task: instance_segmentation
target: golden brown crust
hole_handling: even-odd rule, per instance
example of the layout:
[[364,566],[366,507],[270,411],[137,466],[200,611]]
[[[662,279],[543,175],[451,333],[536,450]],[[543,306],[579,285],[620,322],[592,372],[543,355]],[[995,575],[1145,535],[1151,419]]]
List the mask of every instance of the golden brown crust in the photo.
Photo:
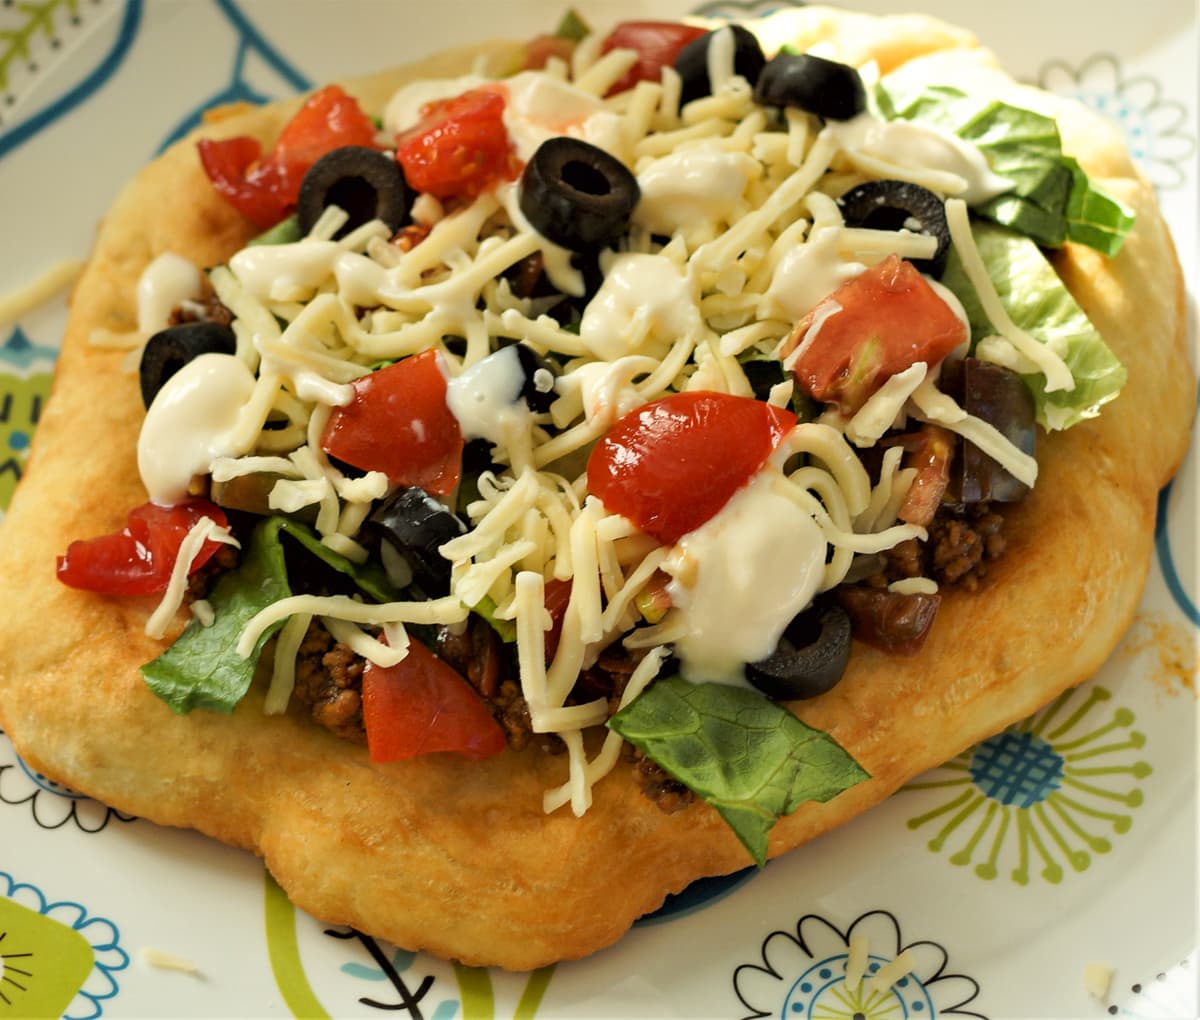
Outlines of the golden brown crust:
[[[668,817],[640,795],[630,773],[620,769],[596,787],[594,807],[582,818],[541,812],[543,790],[564,780],[565,762],[530,750],[472,764],[444,754],[384,767],[297,717],[264,717],[256,689],[230,718],[203,712],[177,717],[145,688],[136,669],[161,649],[141,632],[150,602],[95,597],[57,584],[51,565],[71,539],[115,530],[129,507],[144,501],[133,456],[141,415],[136,379],[119,367],[120,356],[87,345],[93,328],[131,329],[135,281],[152,256],[173,249],[203,264],[223,260],[245,240],[249,229],[205,183],[189,142],[149,166],[120,197],[100,231],[92,261],[78,286],[51,402],[37,432],[28,474],[3,525],[0,561],[0,722],[33,768],[119,808],[168,825],[189,826],[259,854],[297,904],[324,919],[470,963],[522,969],[589,953],[617,939],[636,918],[697,878],[746,866],[746,853],[714,813],[700,806]],[[921,655],[901,660],[858,647],[847,676],[832,692],[797,709],[804,720],[831,731],[875,777],[824,805],[806,805],[775,827],[771,853],[784,851],[857,814],[912,777],[1031,712],[1097,669],[1133,616],[1150,560],[1156,493],[1182,459],[1195,393],[1185,350],[1182,279],[1151,190],[1136,174],[1113,134],[1076,106],[1038,95],[1059,114],[1069,149],[1138,213],[1138,226],[1115,261],[1069,246],[1057,259],[1062,277],[1130,372],[1126,392],[1100,418],[1042,442],[1039,486],[1010,519],[1010,550],[977,592],[947,595],[936,628]],[[980,73],[1005,90],[1015,88],[961,32],[908,20],[851,23],[845,15],[811,8],[801,16],[809,42],[828,37],[852,43],[856,60],[876,54],[889,66],[909,60],[910,73],[953,80]],[[403,77],[462,73],[478,49],[353,86],[374,110]],[[284,105],[220,120],[208,134],[273,136],[291,110]]]

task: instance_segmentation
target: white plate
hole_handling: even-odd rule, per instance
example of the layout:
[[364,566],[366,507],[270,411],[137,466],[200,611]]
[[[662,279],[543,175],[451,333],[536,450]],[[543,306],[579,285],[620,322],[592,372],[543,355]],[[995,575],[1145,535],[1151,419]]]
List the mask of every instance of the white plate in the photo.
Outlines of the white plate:
[[[585,961],[524,975],[460,968],[324,926],[291,908],[254,858],[186,832],[163,830],[71,794],[31,772],[0,737],[0,1016],[403,1016],[413,1018],[719,1017],[854,1018],[1127,1016],[1157,1020],[1197,1016],[1194,673],[1198,630],[1195,454],[1161,502],[1156,562],[1134,628],[1095,679],[1019,726],[915,782],[865,817],[755,873],[698,885],[613,947]],[[12,292],[63,259],[84,257],[96,223],[121,183],[214,100],[279,98],[339,74],[382,67],[455,42],[537,33],[557,19],[558,5],[535,1],[411,3],[241,0],[2,0],[0,15],[0,294]],[[1118,119],[1161,197],[1196,293],[1196,14],[1187,0],[1132,5],[1114,0],[925,1],[925,9],[976,30],[1018,76],[1079,97]],[[45,392],[66,309],[60,297],[0,329],[0,506],[6,504]],[[857,1003],[844,993],[844,973],[850,929],[867,932],[874,964],[916,945],[916,969],[892,991]],[[614,0],[584,9],[596,24],[645,13],[634,0]],[[1083,975],[1092,963],[1111,968],[1111,988],[1103,1001],[1089,996]],[[163,969],[146,961],[148,948],[175,954],[195,964],[198,975]],[[655,15],[683,13],[687,0],[663,0]],[[704,10],[735,13],[749,5],[731,0]]]

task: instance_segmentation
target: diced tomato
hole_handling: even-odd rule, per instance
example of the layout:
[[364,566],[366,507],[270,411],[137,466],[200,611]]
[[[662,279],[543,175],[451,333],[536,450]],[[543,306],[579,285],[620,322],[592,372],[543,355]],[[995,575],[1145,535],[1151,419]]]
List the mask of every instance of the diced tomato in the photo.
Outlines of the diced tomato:
[[544,651],[546,663],[552,662],[561,638],[564,617],[569,602],[572,589],[572,581],[553,578],[545,582],[544,593],[544,605],[552,620],[551,628],[544,633]]
[[[783,352],[784,356],[800,345],[804,346],[792,369],[799,383],[813,398],[837,405],[844,414],[853,414],[888,378],[921,360],[933,366],[967,339],[967,327],[912,264],[893,255],[845,283],[816,305],[795,328]],[[806,336],[815,322],[818,326],[812,338]]]
[[491,757],[506,748],[505,734],[485,704],[465,679],[414,638],[410,643],[407,655],[395,666],[384,668],[368,662],[363,672],[362,685],[363,715],[371,761],[378,762],[398,761],[437,751],[455,752],[475,760]]
[[738,489],[751,479],[796,420],[791,412],[755,399],[707,391],[692,391],[669,395],[623,416],[595,446],[588,460],[588,491],[598,497],[610,512],[620,514],[663,543],[670,545],[714,516]]
[[602,54],[617,48],[630,49],[638,51],[639,59],[609,90],[610,95],[632,88],[640,81],[660,81],[663,66],[673,66],[680,51],[690,42],[706,33],[707,29],[675,22],[647,21],[626,21],[618,24],[605,39],[601,47]]
[[411,187],[442,199],[458,197],[473,198],[502,181],[512,181],[521,173],[522,165],[511,145],[503,119],[505,96],[496,88],[486,87],[469,91],[453,98],[430,103],[424,108],[422,121],[396,137],[396,156]]
[[950,469],[956,446],[956,436],[948,430],[934,424],[925,424],[918,431],[883,440],[881,446],[901,445],[906,451],[903,467],[912,468],[917,472],[897,513],[898,519],[906,523],[926,527],[932,523],[950,481]]
[[263,158],[261,144],[255,139],[241,136],[223,140],[202,140],[198,143],[199,159],[215,188],[236,208],[259,227],[265,229],[285,218],[296,205],[303,176],[316,160],[333,149],[345,146],[373,146],[376,129],[354,99],[337,86],[329,86],[312,95],[284,128],[270,153]]
[[[57,575],[60,581],[74,588],[114,595],[139,595],[160,593],[166,589],[183,540],[194,525],[206,516],[223,528],[228,522],[220,507],[204,499],[195,499],[173,506],[164,506],[149,502],[128,512],[125,528],[116,533],[72,542],[64,555],[57,557]],[[192,573],[209,560],[220,547],[220,543],[209,540],[204,543],[191,565]]]
[[354,396],[351,403],[333,410],[321,440],[321,448],[331,456],[366,471],[383,471],[394,485],[417,486],[442,497],[452,492],[460,477],[464,442],[460,427],[446,404],[447,387],[436,350],[424,351],[360,378],[353,384]]
[[543,34],[535,37],[525,44],[524,69],[543,69],[552,57],[569,62],[573,54],[576,44],[574,40],[557,35]]

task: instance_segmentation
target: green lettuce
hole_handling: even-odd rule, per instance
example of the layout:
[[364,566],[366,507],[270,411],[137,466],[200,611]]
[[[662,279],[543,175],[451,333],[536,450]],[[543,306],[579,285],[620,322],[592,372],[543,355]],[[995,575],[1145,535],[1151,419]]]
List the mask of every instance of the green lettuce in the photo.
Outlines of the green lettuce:
[[253,238],[247,242],[247,247],[261,245],[275,245],[293,243],[301,240],[303,236],[300,229],[297,216],[292,214]]
[[149,688],[177,713],[184,714],[198,708],[231,713],[250,687],[262,649],[282,624],[282,620],[261,635],[252,654],[243,660],[236,652],[236,645],[245,626],[264,608],[292,594],[282,536],[286,535],[333,570],[349,578],[365,594],[378,601],[390,601],[396,594],[380,568],[359,566],[320,543],[319,538],[305,525],[278,516],[260,522],[247,542],[238,566],[219,578],[208,599],[214,611],[214,621],[208,628],[193,620],[166,651],[140,669]]
[[[1062,429],[1097,415],[1102,405],[1116,397],[1126,380],[1127,372],[1076,302],[1038,246],[1030,239],[1003,227],[977,221],[972,224],[973,237],[1002,304],[1014,324],[1054,350],[1064,360],[1075,382],[1074,390],[1046,392],[1046,378],[1039,372],[1022,375],[1036,399],[1038,422],[1048,429]],[[972,346],[997,332],[988,318],[956,254],[952,251],[942,281],[959,298],[970,321]]]
[[1012,190],[972,207],[976,214],[1009,227],[1048,247],[1058,247],[1067,241],[1083,244],[1110,256],[1117,254],[1135,219],[1129,208],[1094,185],[1074,159],[1064,154],[1057,125],[1052,118],[987,97],[973,96],[948,86],[932,86],[910,94],[889,90],[886,80],[877,87],[874,104],[884,118],[918,121],[977,145],[993,172],[1011,182]]
[[718,811],[759,866],[766,862],[769,832],[777,820],[806,801],[825,802],[870,776],[830,735],[804,724],[783,706],[747,688],[712,683],[694,684],[673,675],[656,681],[608,721],[611,728]]

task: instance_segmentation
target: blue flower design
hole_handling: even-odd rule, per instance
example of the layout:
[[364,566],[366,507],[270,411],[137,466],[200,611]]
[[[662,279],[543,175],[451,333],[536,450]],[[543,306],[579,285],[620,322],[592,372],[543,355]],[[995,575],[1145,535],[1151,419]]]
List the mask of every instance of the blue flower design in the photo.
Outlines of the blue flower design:
[[134,816],[126,815],[78,793],[33,770],[18,755],[0,729],[0,804],[13,805],[27,805],[39,827],[46,829],[58,829],[70,823],[83,832],[94,833],[103,830],[113,818],[123,822],[135,821]]
[[1042,67],[1037,84],[1050,91],[1075,98],[1117,123],[1122,130],[1129,150],[1154,185],[1163,189],[1180,188],[1186,183],[1186,165],[1196,149],[1196,140],[1188,110],[1183,103],[1165,96],[1161,82],[1148,75],[1126,76],[1116,55],[1104,53],[1091,56],[1075,69],[1063,61],[1053,61]]
[[[103,1015],[105,1004],[119,993],[119,983],[114,975],[129,966],[129,956],[120,944],[120,931],[109,919],[90,915],[83,905],[70,901],[50,902],[40,889],[30,884],[18,882],[5,872],[0,872],[0,895],[74,933],[85,941],[91,952],[92,967],[63,1012],[64,1020],[93,1020]],[[34,975],[26,978],[26,991],[32,984]],[[0,973],[2,973],[6,956],[0,956]],[[13,1004],[19,1011],[20,1003],[14,999]],[[21,934],[18,930],[13,937],[18,940]],[[9,958],[24,958],[19,953]]]
[[[965,1016],[984,1020],[981,1014],[963,1009],[979,996],[979,984],[968,976],[947,972],[948,952],[931,940],[904,944],[896,917],[881,909],[860,916],[844,932],[819,915],[807,915],[797,923],[795,932],[775,931],[762,943],[762,963],[740,965],[734,973],[735,992],[747,1011],[743,1020],[772,1016],[798,1020],[888,1020],[895,1017],[926,1018]],[[890,983],[876,976],[904,952],[910,969]],[[864,971],[860,978],[851,972],[851,942],[865,946]]]

